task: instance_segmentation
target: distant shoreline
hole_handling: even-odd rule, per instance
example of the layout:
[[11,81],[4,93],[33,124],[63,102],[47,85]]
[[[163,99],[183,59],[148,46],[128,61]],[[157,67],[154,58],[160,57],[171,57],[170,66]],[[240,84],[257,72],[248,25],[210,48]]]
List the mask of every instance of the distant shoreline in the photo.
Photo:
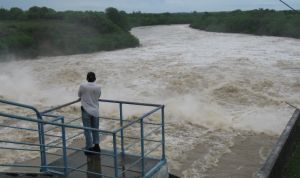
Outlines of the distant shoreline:
[[300,39],[300,17],[292,11],[278,11],[266,9],[259,9],[247,11],[236,10],[229,12],[202,12],[180,13],[149,13],[135,12],[128,14],[123,11],[119,11],[114,8],[108,8],[106,12],[76,11],[55,12],[54,10],[44,7],[31,7],[28,11],[24,11],[18,8],[11,8],[10,10],[0,9],[0,61],[3,61],[11,56],[15,56],[16,59],[32,59],[44,56],[54,56],[80,54],[114,50],[135,47],[139,46],[139,40],[130,33],[130,29],[134,27],[160,25],[188,24],[192,28],[211,32],[234,33],[249,34],[263,36],[290,37],[291,38]]
[[28,10],[24,11],[18,8],[11,8],[10,10],[0,9],[0,62],[11,56],[15,56],[16,59],[33,59],[39,56],[53,56],[77,54],[81,54],[102,51],[107,51],[139,46],[139,42],[137,38],[130,34],[126,18],[126,15],[114,8],[108,8],[106,12],[95,12],[85,11],[87,12],[73,11],[57,12],[52,9],[44,7],[32,7]]

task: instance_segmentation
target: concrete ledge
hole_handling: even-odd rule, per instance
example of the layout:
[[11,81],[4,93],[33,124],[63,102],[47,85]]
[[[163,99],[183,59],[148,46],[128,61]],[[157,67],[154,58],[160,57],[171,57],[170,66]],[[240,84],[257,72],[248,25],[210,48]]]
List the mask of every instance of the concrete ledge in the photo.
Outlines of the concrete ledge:
[[285,165],[290,158],[292,154],[295,149],[296,144],[300,137],[300,112],[299,110],[295,110],[292,117],[285,128],[276,144],[273,148],[272,151],[269,156],[262,168],[260,169],[256,175],[257,178],[281,178],[285,167]]
[[152,174],[150,174],[147,176],[145,177],[154,178],[169,178],[168,168],[167,163],[168,162],[165,161],[161,162],[162,166],[157,169],[152,171]]

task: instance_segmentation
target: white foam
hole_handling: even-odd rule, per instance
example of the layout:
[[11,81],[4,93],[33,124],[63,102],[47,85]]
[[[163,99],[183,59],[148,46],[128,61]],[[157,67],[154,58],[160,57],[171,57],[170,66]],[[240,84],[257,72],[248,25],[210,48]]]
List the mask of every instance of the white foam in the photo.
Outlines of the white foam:
[[[84,82],[86,73],[93,70],[97,75],[97,81],[102,87],[102,98],[159,103],[166,104],[166,122],[171,124],[180,123],[183,130],[188,128],[188,124],[205,127],[218,133],[228,130],[228,139],[233,137],[229,129],[234,129],[247,132],[263,132],[274,135],[280,134],[294,109],[282,103],[287,101],[300,106],[300,102],[294,98],[299,98],[300,81],[299,76],[300,71],[299,50],[300,40],[275,37],[261,37],[249,35],[216,33],[206,32],[191,29],[186,25],[174,25],[134,28],[131,32],[140,39],[141,47],[114,51],[89,54],[52,57],[42,57],[38,60],[20,61],[1,63],[0,70],[0,96],[21,102],[32,103],[38,105],[48,106],[73,100],[77,98],[77,90],[80,83]],[[221,142],[202,142],[195,138],[190,144],[213,143],[207,151],[214,154],[209,154],[204,164],[212,166],[231,146]],[[183,147],[174,151],[185,151],[190,148],[178,143],[186,141],[183,135],[172,138],[176,140],[168,143],[172,147]],[[205,129],[193,129],[200,137],[208,131]],[[108,108],[111,112],[116,113],[116,109]],[[177,134],[179,128],[170,131]],[[218,143],[224,146],[217,147]]]

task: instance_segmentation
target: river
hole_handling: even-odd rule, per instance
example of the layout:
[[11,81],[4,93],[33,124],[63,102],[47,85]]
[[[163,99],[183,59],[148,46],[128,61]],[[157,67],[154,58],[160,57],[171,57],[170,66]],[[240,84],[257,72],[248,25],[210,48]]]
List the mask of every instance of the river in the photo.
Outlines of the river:
[[[87,72],[94,71],[97,76],[97,82],[102,86],[102,98],[166,104],[166,131],[167,153],[170,172],[183,177],[252,177],[266,158],[276,140],[294,111],[286,102],[299,106],[300,75],[300,40],[289,38],[258,36],[238,34],[205,32],[189,28],[188,25],[172,25],[170,26],[152,26],[133,28],[132,33],[142,42],[140,47],[114,51],[77,55],[50,57],[42,57],[36,60],[29,60],[17,61],[13,59],[0,65],[0,97],[34,105],[42,108],[59,104],[76,99],[79,84],[84,81]],[[8,162],[15,156],[9,151],[0,150],[1,162]],[[25,154],[22,158],[26,160],[37,155]],[[14,137],[11,133],[1,130],[1,134],[5,134],[9,137]]]

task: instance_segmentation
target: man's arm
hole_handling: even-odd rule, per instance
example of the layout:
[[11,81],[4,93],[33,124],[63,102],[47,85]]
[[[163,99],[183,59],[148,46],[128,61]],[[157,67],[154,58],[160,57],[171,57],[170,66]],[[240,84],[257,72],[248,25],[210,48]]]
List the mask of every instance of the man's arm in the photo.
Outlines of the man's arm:
[[99,99],[101,95],[101,88],[99,86],[98,97]]
[[78,97],[81,98],[82,93],[81,89],[82,90],[81,84],[78,91]]

